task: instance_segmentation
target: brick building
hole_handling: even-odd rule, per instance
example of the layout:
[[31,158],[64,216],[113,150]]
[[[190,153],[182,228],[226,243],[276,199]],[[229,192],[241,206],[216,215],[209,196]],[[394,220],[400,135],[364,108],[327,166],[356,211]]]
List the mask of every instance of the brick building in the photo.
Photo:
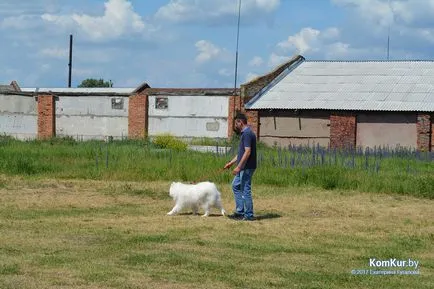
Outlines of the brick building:
[[434,150],[434,61],[307,61],[301,56],[296,56],[273,72],[242,86],[241,93],[245,109],[256,118],[256,130],[260,140],[270,145],[281,145],[298,144],[308,145],[317,144],[334,147],[361,147],[388,146],[393,148],[397,146],[413,148],[423,151]]
[[11,85],[0,85],[0,134],[9,135],[19,139],[45,139],[55,137],[72,137],[78,140],[101,139],[122,139],[127,138],[134,139],[166,133],[183,138],[205,137],[214,138],[226,138],[232,133],[233,113],[230,113],[230,101],[235,101],[233,95],[239,94],[239,90],[219,88],[151,88],[146,82],[135,88],[26,88],[20,89],[14,81]]
[[164,133],[168,133],[177,137],[187,138],[198,137],[221,138],[226,138],[232,134],[233,114],[230,108],[233,108],[234,96],[239,93],[238,90],[222,88],[152,88],[147,85],[136,88],[130,97],[128,119],[128,132],[129,138],[141,138],[145,136],[153,136]]
[[204,88],[181,89],[171,88],[151,88],[146,82],[136,88],[88,88],[30,89],[20,88],[16,82],[6,85],[0,85],[0,133],[22,138],[49,138],[55,136],[71,136],[79,139],[138,138],[164,133],[170,133],[179,137],[198,137],[231,138],[233,133],[233,118],[237,111],[245,112],[253,129],[261,141],[269,145],[318,145],[336,147],[351,147],[398,146],[416,148],[423,151],[434,150],[434,61],[307,61],[301,56],[295,56],[289,61],[267,74],[241,85],[240,89]]

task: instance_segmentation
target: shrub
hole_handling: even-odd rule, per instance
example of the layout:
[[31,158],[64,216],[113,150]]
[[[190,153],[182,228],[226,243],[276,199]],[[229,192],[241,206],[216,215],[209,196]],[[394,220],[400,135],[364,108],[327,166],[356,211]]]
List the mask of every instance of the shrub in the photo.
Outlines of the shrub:
[[187,144],[180,140],[169,134],[162,134],[164,135],[159,135],[154,138],[153,143],[153,144],[159,148],[164,149],[170,149],[178,151],[185,151],[187,148]]

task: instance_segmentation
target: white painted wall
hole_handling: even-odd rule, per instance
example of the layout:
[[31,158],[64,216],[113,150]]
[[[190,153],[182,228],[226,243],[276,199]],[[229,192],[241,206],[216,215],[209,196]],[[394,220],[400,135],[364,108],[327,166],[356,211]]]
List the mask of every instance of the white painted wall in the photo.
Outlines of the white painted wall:
[[[59,95],[55,103],[56,119],[56,136],[70,136],[80,140],[97,139],[104,139],[110,136],[116,139],[128,137],[128,109],[129,99],[125,96],[65,96]],[[155,96],[149,96],[149,135],[153,136],[164,133],[168,133],[180,137],[196,137],[227,138],[228,122],[228,96],[168,96],[168,109],[160,110],[155,108]],[[0,133],[10,135],[22,139],[37,138],[37,103],[34,97],[18,95],[0,95]],[[123,102],[123,109],[112,109],[112,98],[120,98]]]
[[0,134],[4,134],[12,136],[18,139],[35,139],[37,136],[37,103],[34,97],[19,95],[6,95],[0,94]]
[[165,133],[169,133],[178,137],[199,137],[222,138],[227,138],[228,124],[228,104],[229,96],[168,96],[168,109],[156,109],[155,105],[157,97],[165,97],[163,96],[149,96],[149,121],[148,132],[150,136],[153,136]]
[[[110,135],[115,139],[120,139],[128,136],[128,105],[129,101],[128,97],[108,96],[60,96],[56,102],[56,135],[60,137],[63,136],[70,136],[80,140],[97,139],[104,139]],[[123,109],[112,109],[112,98],[123,99]]]

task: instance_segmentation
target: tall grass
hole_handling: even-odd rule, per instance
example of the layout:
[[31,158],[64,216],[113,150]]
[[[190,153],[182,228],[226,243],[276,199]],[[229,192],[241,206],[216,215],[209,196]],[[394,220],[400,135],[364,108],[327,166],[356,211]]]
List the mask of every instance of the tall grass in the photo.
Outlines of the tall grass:
[[[162,149],[147,141],[138,141],[126,140],[107,143],[98,141],[78,142],[68,139],[55,139],[47,141],[21,141],[2,137],[0,141],[0,173],[14,175],[25,175],[35,177],[47,177],[69,179],[85,179],[135,181],[178,180],[186,182],[209,180],[220,183],[229,183],[232,177],[229,172],[219,173],[218,171],[236,152],[237,142],[227,143],[232,148],[225,154],[202,153],[191,151],[177,151]],[[318,147],[309,148],[305,147],[271,148],[258,145],[258,168],[253,181],[257,184],[284,186],[310,186],[323,188],[328,190],[341,189],[369,192],[396,193],[434,199],[434,154],[407,150],[392,150],[385,148],[376,148],[369,150],[334,150]],[[216,146],[222,145],[221,141]]]

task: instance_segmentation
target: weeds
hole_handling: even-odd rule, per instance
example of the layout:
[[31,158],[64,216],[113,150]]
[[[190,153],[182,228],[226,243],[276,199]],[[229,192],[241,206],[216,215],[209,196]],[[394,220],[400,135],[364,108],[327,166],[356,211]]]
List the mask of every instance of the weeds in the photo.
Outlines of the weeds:
[[[231,149],[216,154],[196,152],[182,149],[187,145],[171,137],[163,137],[159,140],[150,141],[121,141],[103,142],[99,141],[77,142],[69,140],[31,141],[24,142],[6,138],[0,139],[0,172],[5,174],[66,179],[85,179],[131,181],[154,181],[158,180],[191,182],[209,180],[219,183],[229,183],[232,178],[229,172],[218,173],[219,169],[236,154],[237,142],[224,144]],[[255,174],[254,183],[281,186],[315,187],[331,190],[341,189],[367,192],[396,193],[434,199],[434,154],[427,152],[423,153],[405,149],[392,150],[387,148],[333,150],[329,148],[292,146],[285,148],[269,148],[259,144],[258,149],[258,168]],[[125,189],[132,194],[148,194],[145,192]],[[221,143],[216,142],[217,152]]]

